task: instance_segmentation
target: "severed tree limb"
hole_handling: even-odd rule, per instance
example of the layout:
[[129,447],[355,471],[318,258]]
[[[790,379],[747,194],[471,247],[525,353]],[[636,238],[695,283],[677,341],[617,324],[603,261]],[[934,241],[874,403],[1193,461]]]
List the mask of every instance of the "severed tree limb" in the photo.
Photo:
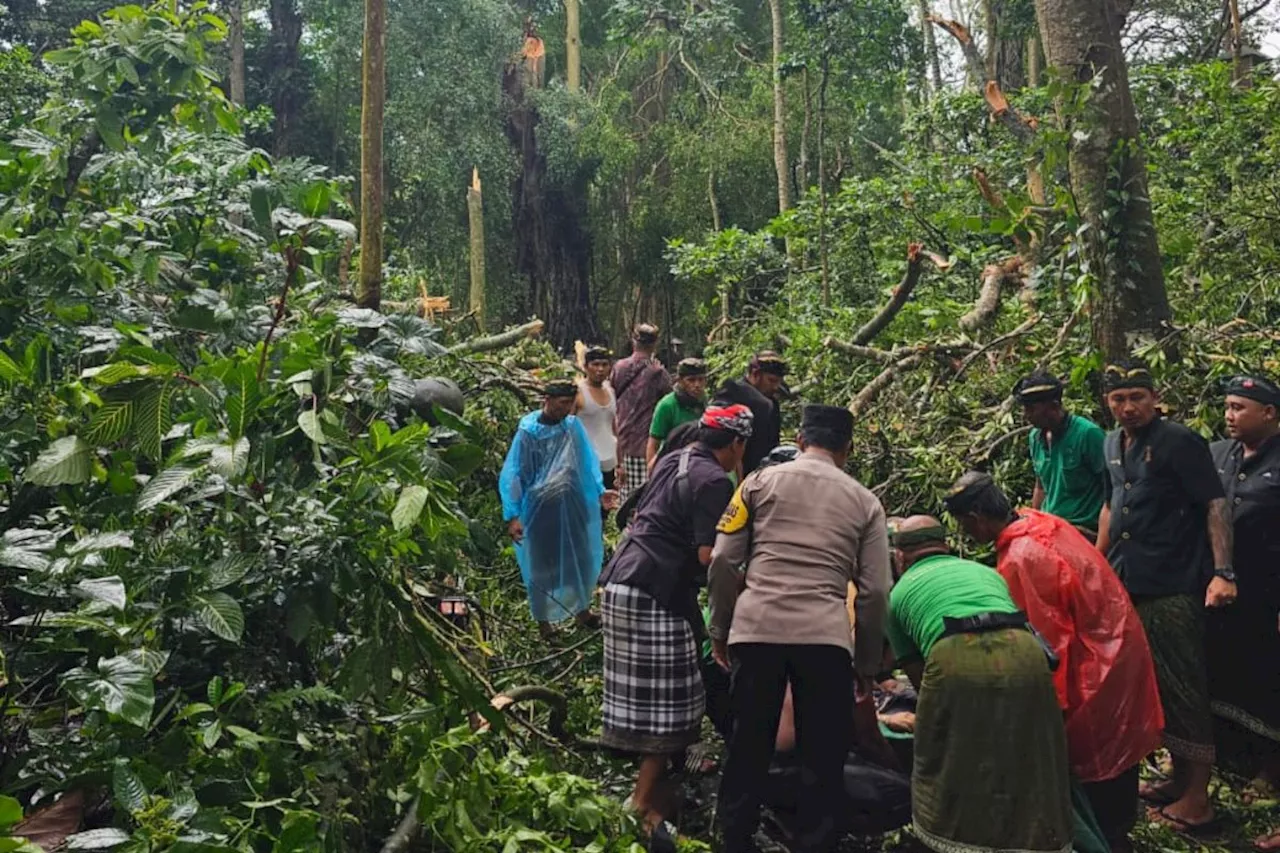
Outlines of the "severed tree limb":
[[1061,350],[1081,318],[1083,311],[1083,307],[1078,307],[1071,315],[1061,328],[1053,345],[1043,358],[1037,364],[1037,370],[1045,370]]
[[418,810],[420,798],[415,795],[393,833],[388,837],[381,848],[379,853],[400,853],[408,848],[420,828],[420,820],[418,816]]
[[925,20],[945,30],[953,36],[959,44],[970,72],[976,80],[984,80],[984,97],[993,116],[1000,121],[1017,137],[1024,142],[1028,141],[1036,134],[1037,124],[1035,118],[1025,117],[1009,104],[997,81],[990,77],[986,63],[967,28],[959,22],[930,14]]
[[982,286],[979,297],[972,310],[959,319],[959,326],[963,331],[972,332],[987,325],[993,321],[999,309],[1004,289],[1012,283],[1019,282],[1024,259],[1018,255],[1000,264],[991,264],[984,268],[982,276]]
[[823,340],[823,346],[856,357],[888,364],[901,359],[917,351],[917,347],[899,347],[892,350],[888,350],[845,342],[829,336]]
[[907,252],[908,265],[902,280],[892,293],[890,301],[870,320],[853,335],[852,344],[859,346],[867,344],[888,325],[904,306],[921,277],[923,268],[923,260],[927,257],[942,269],[947,269],[946,262],[931,253],[924,252],[921,243],[910,243]]
[[890,385],[899,373],[917,366],[923,359],[923,353],[916,353],[900,360],[886,368],[861,390],[850,403],[848,408],[856,418],[872,403],[881,392]]
[[450,354],[462,354],[491,351],[504,348],[515,344],[527,337],[536,337],[543,331],[544,325],[543,320],[535,319],[529,322],[493,336],[474,338],[459,343],[447,349]]

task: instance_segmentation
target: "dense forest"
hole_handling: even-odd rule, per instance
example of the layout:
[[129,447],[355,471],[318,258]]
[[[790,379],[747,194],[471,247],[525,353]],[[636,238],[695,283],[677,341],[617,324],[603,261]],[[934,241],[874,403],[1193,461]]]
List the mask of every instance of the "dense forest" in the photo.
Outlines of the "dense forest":
[[[1220,379],[1249,369],[1280,374],[1280,83],[1276,78],[1280,10],[1266,0],[687,0],[516,2],[509,0],[165,0],[143,8],[86,0],[0,1],[0,455],[0,850],[111,849],[123,851],[634,850],[639,836],[623,805],[630,767],[590,748],[600,709],[600,638],[584,630],[549,649],[530,621],[499,509],[496,477],[518,417],[536,404],[539,375],[572,359],[576,341],[624,348],[632,323],[657,323],[663,359],[704,354],[718,379],[738,375],[755,349],[776,348],[791,363],[784,432],[793,431],[801,400],[847,404],[857,415],[852,470],[894,512],[935,511],[946,486],[966,467],[987,468],[1023,500],[1032,493],[1024,426],[1008,394],[1016,378],[1039,365],[1068,379],[1068,405],[1102,419],[1099,378],[1105,357],[1137,352],[1155,367],[1168,411],[1206,436],[1221,433]],[[464,414],[414,407],[415,379],[449,377],[466,393]],[[1241,839],[1265,829],[1268,803],[1246,805],[1224,788]],[[1140,829],[1144,850],[1184,846],[1168,830]],[[491,696],[549,698],[499,714]],[[446,615],[440,597],[467,601],[470,619]],[[696,816],[682,845],[702,847]]]

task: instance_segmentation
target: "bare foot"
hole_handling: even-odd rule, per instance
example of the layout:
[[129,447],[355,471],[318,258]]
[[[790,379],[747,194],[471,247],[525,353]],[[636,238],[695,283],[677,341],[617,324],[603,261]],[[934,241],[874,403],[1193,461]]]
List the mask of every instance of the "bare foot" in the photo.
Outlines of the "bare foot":
[[1269,834],[1260,836],[1254,840],[1253,845],[1254,849],[1263,853],[1274,853],[1274,851],[1280,851],[1280,830],[1276,830]]

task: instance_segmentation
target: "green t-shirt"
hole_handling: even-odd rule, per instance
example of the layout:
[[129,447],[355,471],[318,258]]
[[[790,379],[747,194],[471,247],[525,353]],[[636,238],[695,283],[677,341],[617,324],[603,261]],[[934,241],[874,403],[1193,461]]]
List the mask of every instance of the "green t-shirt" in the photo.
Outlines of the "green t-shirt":
[[1029,437],[1029,451],[1035,473],[1044,491],[1044,500],[1040,510],[1064,519],[1074,525],[1095,529],[1108,484],[1108,468],[1104,449],[1105,432],[1088,418],[1068,414],[1064,432],[1055,437],[1051,448],[1046,442],[1040,429],[1033,429]]
[[961,618],[989,612],[1018,613],[1004,579],[993,569],[975,562],[948,555],[926,557],[908,569],[891,591],[886,632],[897,660],[925,659],[944,631],[944,617]]
[[691,408],[683,406],[679,403],[675,393],[671,392],[661,398],[655,406],[649,432],[650,437],[654,438],[661,442],[677,427],[685,423],[696,420],[702,415],[703,409],[701,405]]

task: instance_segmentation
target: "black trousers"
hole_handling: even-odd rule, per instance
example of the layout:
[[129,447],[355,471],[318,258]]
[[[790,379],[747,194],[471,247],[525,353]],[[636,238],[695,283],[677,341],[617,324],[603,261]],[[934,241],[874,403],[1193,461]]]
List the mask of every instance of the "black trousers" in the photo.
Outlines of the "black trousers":
[[1091,783],[1082,783],[1081,787],[1093,810],[1095,817],[1108,845],[1115,849],[1118,843],[1122,843],[1136,822],[1139,803],[1139,765],[1135,765],[1115,778]]
[[732,661],[731,702],[734,716],[733,727],[719,793],[718,806],[725,853],[741,853],[754,850],[753,837],[757,828],[762,792],[773,753],[786,686],[791,684],[795,716],[798,760],[802,771],[802,792],[800,798],[798,851],[830,851],[839,843],[837,817],[843,806],[843,766],[852,741],[852,711],[855,699],[854,672],[848,650],[835,646],[813,645],[734,644],[730,650]]

